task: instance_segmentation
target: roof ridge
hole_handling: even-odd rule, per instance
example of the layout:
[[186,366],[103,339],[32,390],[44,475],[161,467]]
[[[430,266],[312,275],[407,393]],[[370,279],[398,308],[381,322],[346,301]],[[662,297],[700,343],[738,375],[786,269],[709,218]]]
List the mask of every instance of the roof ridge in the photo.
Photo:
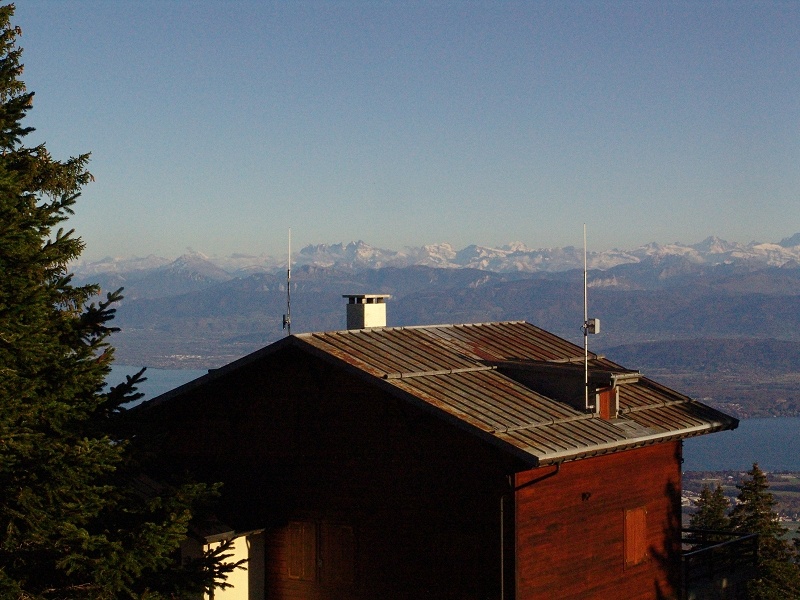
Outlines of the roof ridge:
[[497,366],[487,365],[477,365],[479,366],[448,369],[425,371],[416,371],[387,373],[384,375],[384,379],[403,379],[417,377],[434,376],[483,371],[496,370]]
[[510,320],[508,321],[492,321],[476,323],[461,323],[418,325],[389,326],[358,329],[347,329],[324,331],[309,332],[293,334],[294,337],[303,338],[314,336],[337,334],[356,334],[365,332],[389,330],[387,331],[394,331],[427,329],[469,327],[507,325],[526,324],[535,326],[524,320]]

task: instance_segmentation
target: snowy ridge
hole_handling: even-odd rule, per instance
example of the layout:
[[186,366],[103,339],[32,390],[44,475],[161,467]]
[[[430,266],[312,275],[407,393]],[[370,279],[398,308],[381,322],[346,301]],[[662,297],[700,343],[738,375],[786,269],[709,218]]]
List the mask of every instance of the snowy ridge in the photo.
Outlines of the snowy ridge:
[[[357,270],[390,267],[426,266],[440,268],[468,268],[503,273],[557,272],[583,267],[583,249],[573,247],[532,249],[518,241],[498,248],[474,245],[458,250],[448,243],[433,244],[419,247],[406,247],[398,251],[379,248],[360,241],[346,243],[308,245],[292,256],[293,267],[306,266]],[[679,243],[665,244],[651,243],[632,250],[613,250],[588,253],[588,265],[590,269],[606,270],[619,265],[638,263],[659,263],[673,258],[697,265],[739,264],[754,266],[793,267],[800,264],[800,232],[777,243],[752,242],[748,244],[729,242],[713,236],[693,245]],[[161,270],[185,270],[189,267],[206,273],[216,279],[222,279],[223,272],[233,276],[262,272],[274,273],[286,268],[286,256],[278,256],[237,254],[225,257],[212,257],[193,251],[173,261],[151,255],[143,258],[107,258],[94,262],[80,262],[72,267],[78,276],[89,276],[104,273],[125,273]]]

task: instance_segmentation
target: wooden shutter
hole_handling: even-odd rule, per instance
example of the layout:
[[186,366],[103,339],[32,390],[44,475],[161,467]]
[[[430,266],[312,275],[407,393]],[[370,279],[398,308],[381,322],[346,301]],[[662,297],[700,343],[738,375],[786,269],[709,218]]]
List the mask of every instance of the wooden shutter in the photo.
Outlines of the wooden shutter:
[[355,538],[353,528],[348,525],[333,523],[323,523],[321,539],[322,545],[321,553],[323,565],[323,579],[329,584],[349,585],[355,582]]
[[290,522],[288,530],[289,538],[288,577],[292,579],[307,581],[315,581],[317,570],[317,528],[315,523],[303,521]]
[[647,556],[647,537],[646,516],[647,512],[645,506],[625,511],[624,536],[624,544],[625,566],[627,567],[639,564],[645,560]]

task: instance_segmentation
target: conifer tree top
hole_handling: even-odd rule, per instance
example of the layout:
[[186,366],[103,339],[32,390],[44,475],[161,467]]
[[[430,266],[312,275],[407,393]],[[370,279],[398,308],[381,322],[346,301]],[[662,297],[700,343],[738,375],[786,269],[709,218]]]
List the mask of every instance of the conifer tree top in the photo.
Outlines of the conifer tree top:
[[136,377],[108,390],[104,384],[114,355],[107,338],[115,329],[110,325],[119,291],[97,302],[97,286],[73,286],[66,266],[80,255],[84,243],[70,231],[55,228],[68,218],[83,186],[92,180],[87,168],[88,153],[61,161],[52,157],[44,145],[24,146],[25,138],[33,129],[23,123],[32,105],[33,96],[22,80],[21,50],[16,43],[22,31],[11,23],[14,6],[0,6],[0,274],[0,518],[0,598],[59,599],[157,598],[207,589],[224,569],[218,555],[191,568],[176,563],[173,556],[187,533],[195,505],[208,500],[212,490],[203,485],[159,484],[148,498],[141,495],[142,464],[128,439],[134,433],[118,426],[123,404],[135,398]]

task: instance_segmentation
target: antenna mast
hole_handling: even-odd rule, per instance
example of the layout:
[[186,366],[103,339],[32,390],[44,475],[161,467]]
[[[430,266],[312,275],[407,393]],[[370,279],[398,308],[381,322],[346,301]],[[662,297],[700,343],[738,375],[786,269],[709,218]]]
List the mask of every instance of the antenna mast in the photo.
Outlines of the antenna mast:
[[589,379],[588,356],[588,340],[589,334],[597,334],[600,330],[600,319],[589,319],[588,314],[588,287],[587,264],[587,247],[586,226],[585,222],[583,226],[584,248],[583,290],[584,310],[584,323],[582,328],[584,335],[584,378],[585,400],[585,407],[587,411],[591,408],[596,413],[598,409],[593,402],[590,406],[589,399]]
[[287,331],[287,335],[291,335],[291,312],[290,308],[291,300],[291,291],[290,293],[291,282],[291,228],[288,229],[288,249],[287,272],[287,312],[283,316],[283,329]]
[[583,275],[583,293],[584,323],[583,327],[584,339],[584,379],[585,401],[585,409],[589,410],[589,392],[588,369],[588,293],[587,270],[587,248],[586,225],[584,222],[583,227],[584,256]]

